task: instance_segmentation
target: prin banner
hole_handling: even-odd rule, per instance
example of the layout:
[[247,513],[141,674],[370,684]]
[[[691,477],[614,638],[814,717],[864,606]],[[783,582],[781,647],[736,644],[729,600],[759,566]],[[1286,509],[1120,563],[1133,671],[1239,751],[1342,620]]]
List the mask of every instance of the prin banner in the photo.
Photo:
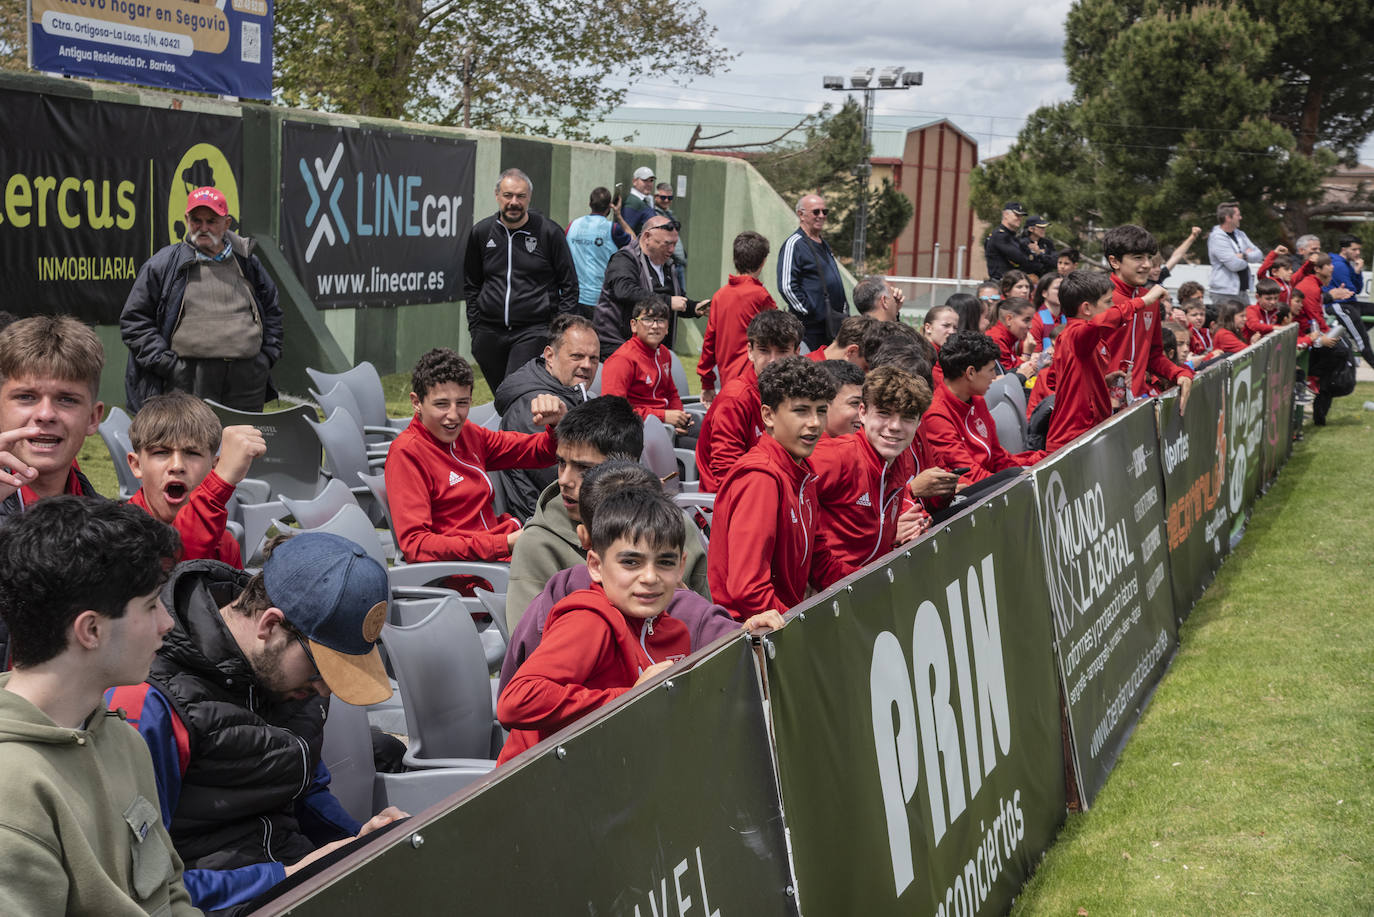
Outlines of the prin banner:
[[187,193],[202,185],[214,185],[226,195],[231,216],[240,214],[242,132],[238,118],[0,90],[0,188],[4,188],[0,204],[0,299],[7,310],[21,314],[64,312],[95,324],[115,325],[139,268],[157,249],[183,238]]
[[1147,399],[1130,408],[1034,467],[1043,545],[1042,567],[1049,583],[1058,660],[1069,717],[1075,770],[1084,809],[1095,799],[1178,645],[1163,511],[1164,501],[1154,403]]
[[1049,605],[1039,565],[1033,489],[1023,477],[907,550],[897,551],[848,585],[792,614],[786,628],[766,638],[765,658],[778,764],[802,911],[808,917],[851,915],[963,915],[1005,913],[1066,816],[1059,694],[1054,675]]
[[474,141],[288,122],[282,124],[280,240],[284,253],[317,308],[449,302],[461,298],[462,256],[471,227],[476,145]]
[[1159,427],[1164,486],[1164,514],[1166,523],[1174,604],[1180,619],[1184,618],[1214,577],[1228,551],[1231,514],[1225,490],[1229,466],[1227,460],[1227,390],[1230,368],[1224,361],[1202,371],[1194,378],[1185,414],[1178,415],[1179,389],[1172,389],[1159,397]]
[[30,66],[35,70],[163,88],[258,99],[271,99],[274,0],[29,0]]

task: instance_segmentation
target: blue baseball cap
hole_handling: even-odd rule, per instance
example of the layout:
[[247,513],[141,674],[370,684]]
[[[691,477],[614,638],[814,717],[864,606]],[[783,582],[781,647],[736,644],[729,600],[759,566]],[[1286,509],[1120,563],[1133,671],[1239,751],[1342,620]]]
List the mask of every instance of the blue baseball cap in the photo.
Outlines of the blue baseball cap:
[[333,534],[307,531],[276,546],[263,567],[264,584],[271,603],[281,610],[287,621],[307,638],[318,671],[331,692],[347,703],[362,706],[383,702],[393,694],[376,644],[386,619],[389,587],[386,569],[352,541]]

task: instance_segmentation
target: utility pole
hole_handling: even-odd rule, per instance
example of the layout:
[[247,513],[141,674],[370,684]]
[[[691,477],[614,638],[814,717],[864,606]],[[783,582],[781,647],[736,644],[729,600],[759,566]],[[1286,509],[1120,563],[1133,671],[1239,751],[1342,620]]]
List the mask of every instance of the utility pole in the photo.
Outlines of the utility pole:
[[[858,183],[858,205],[852,254],[855,275],[862,274],[866,252],[866,228],[868,217],[869,183],[872,171],[871,156],[871,144],[874,110],[874,92],[888,90],[904,90],[923,84],[923,73],[919,71],[907,71],[902,66],[888,66],[878,71],[877,86],[873,85],[875,68],[857,68],[850,77],[850,90],[861,91],[864,97],[863,133],[862,138],[863,158],[855,170]],[[823,76],[823,88],[839,91],[847,91],[842,76]]]

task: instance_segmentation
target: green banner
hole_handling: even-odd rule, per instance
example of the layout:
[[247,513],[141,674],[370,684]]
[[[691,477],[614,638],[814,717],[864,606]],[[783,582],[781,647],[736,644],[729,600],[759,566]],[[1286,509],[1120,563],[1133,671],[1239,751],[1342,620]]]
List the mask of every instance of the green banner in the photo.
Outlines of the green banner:
[[1154,401],[1141,401],[1039,464],[1034,469],[1044,550],[1043,562],[1050,589],[1057,655],[1068,709],[1075,770],[1082,806],[1087,809],[1102,786],[1177,646],[1163,510],[1164,504]]
[[1176,388],[1159,397],[1158,423],[1164,486],[1165,517],[1170,560],[1173,601],[1179,620],[1183,620],[1215,575],[1229,549],[1230,509],[1224,490],[1226,481],[1227,391],[1230,369],[1224,362],[1205,369],[1193,381],[1184,416],[1178,412],[1179,393]]
[[1250,510],[1261,486],[1263,458],[1260,449],[1264,438],[1265,408],[1269,346],[1262,341],[1228,359],[1230,370],[1227,419],[1227,448],[1228,474],[1227,499],[1232,518],[1230,537],[1232,550],[1239,543]]
[[850,584],[814,600],[792,616],[787,628],[767,638],[766,667],[779,770],[802,911],[809,917],[829,915],[966,915],[1004,913],[1064,820],[1065,802],[1060,704],[1054,676],[1048,597],[1039,571],[1040,543],[1034,532],[1034,490],[1024,476],[952,521],[938,534],[886,558]]
[[1264,436],[1261,450],[1263,479],[1265,488],[1277,477],[1278,472],[1291,454],[1293,402],[1296,368],[1296,350],[1297,326],[1293,324],[1263,339],[1270,347],[1267,370],[1267,409],[1264,425]]
[[592,914],[625,917],[723,917],[727,915],[796,915],[796,909],[754,653],[743,637],[690,664],[679,664],[651,688],[631,694],[502,768],[493,779],[451,808],[402,832],[382,850],[358,856],[343,865],[355,867],[329,885],[329,875],[308,887],[287,913],[303,915],[521,915]]

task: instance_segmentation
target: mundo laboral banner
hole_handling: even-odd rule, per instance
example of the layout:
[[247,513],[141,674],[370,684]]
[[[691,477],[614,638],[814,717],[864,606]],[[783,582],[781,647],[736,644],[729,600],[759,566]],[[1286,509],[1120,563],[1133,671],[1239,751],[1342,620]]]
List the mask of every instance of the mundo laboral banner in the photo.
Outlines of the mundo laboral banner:
[[154,87],[258,99],[271,99],[274,0],[40,0],[29,0],[30,65],[33,69],[71,76],[130,83]]
[[765,638],[765,659],[784,810],[789,828],[801,910],[808,917],[863,915],[965,915],[1005,913],[1066,817],[1059,694],[1055,679],[1048,597],[1038,572],[1040,551],[1031,482],[1023,476],[917,544],[888,556],[836,592],[823,594],[791,614],[787,627]]
[[1278,472],[1291,454],[1292,446],[1293,397],[1295,384],[1297,325],[1291,325],[1269,335],[1263,341],[1269,348],[1266,373],[1267,403],[1262,446],[1262,474],[1265,488],[1276,478]]
[[1202,371],[1194,379],[1184,415],[1178,414],[1179,389],[1170,390],[1157,399],[1164,486],[1164,502],[1174,604],[1178,619],[1183,620],[1214,577],[1228,551],[1231,514],[1225,492],[1227,477],[1227,388],[1230,369],[1223,361]]
[[317,307],[384,306],[455,301],[461,297],[462,255],[472,223],[472,189],[475,171],[476,143],[472,141],[293,122],[282,124],[280,239],[283,251]]
[[515,915],[605,915],[609,917],[796,917],[797,909],[754,652],[744,635],[672,667],[663,678],[616,701],[502,767],[454,804],[427,819],[417,818],[380,853],[355,857],[352,871],[324,876],[291,900],[272,902],[263,913],[326,917],[359,914],[417,917],[511,917]]
[[1230,536],[1232,549],[1237,545],[1243,534],[1248,515],[1261,487],[1263,457],[1260,449],[1264,438],[1265,405],[1270,348],[1264,340],[1230,357],[1226,361],[1231,370],[1228,398],[1227,460],[1229,465],[1226,497],[1232,517]]
[[1141,401],[1034,467],[1043,547],[1042,568],[1049,584],[1058,660],[1069,717],[1075,769],[1082,805],[1088,807],[1103,785],[1178,643],[1170,583],[1158,438],[1153,401]]
[[210,184],[224,192],[231,216],[240,216],[242,131],[238,118],[0,90],[0,246],[0,303],[10,311],[25,314],[63,312],[95,324],[115,325],[139,268],[157,250],[184,237],[186,201],[190,190]]

